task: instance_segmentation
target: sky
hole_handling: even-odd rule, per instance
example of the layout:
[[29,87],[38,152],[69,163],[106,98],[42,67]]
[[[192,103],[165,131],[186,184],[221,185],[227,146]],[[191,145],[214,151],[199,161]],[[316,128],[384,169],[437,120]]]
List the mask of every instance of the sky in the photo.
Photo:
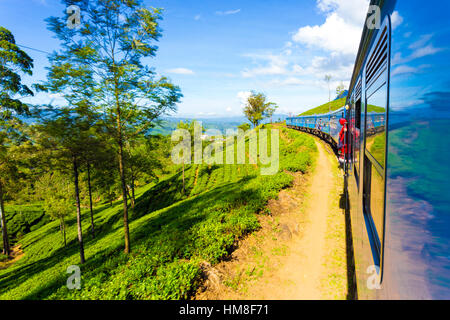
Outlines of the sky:
[[[270,101],[277,103],[279,107],[277,113],[297,114],[328,101],[329,92],[324,77],[326,73],[332,75],[331,96],[335,98],[335,89],[342,81],[347,88],[350,80],[369,4],[369,0],[275,0],[218,1],[202,0],[145,0],[145,5],[164,9],[163,18],[160,24],[163,34],[158,44],[159,49],[155,58],[145,61],[159,73],[169,77],[171,81],[180,87],[184,96],[178,106],[177,116],[202,117],[242,115],[243,103],[252,90],[265,93]],[[64,8],[59,0],[0,0],[0,25],[10,30],[14,35],[18,44],[43,51],[50,52],[58,48],[58,42],[47,28],[44,19],[50,16],[62,16]],[[23,79],[26,83],[35,83],[46,79],[47,54],[22,47],[34,60],[34,75]],[[41,94],[23,101],[34,103],[60,103],[58,95]],[[396,22],[401,24],[401,16]]]

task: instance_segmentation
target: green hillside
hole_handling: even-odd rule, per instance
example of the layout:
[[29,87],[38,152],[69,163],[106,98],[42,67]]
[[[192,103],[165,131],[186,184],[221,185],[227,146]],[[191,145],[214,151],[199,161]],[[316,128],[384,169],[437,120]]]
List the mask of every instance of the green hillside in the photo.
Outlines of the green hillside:
[[140,188],[137,192],[136,206],[130,217],[130,228],[132,252],[129,256],[123,253],[122,203],[118,200],[112,204],[95,207],[95,222],[97,234],[94,240],[88,233],[90,224],[88,210],[82,213],[82,225],[85,236],[85,253],[87,261],[81,266],[82,290],[69,290],[66,286],[68,266],[79,264],[79,257],[75,216],[68,221],[67,231],[68,247],[63,247],[58,222],[54,221],[26,234],[20,241],[24,256],[13,265],[0,271],[0,299],[171,299],[190,298],[201,282],[201,264],[206,261],[214,264],[227,257],[234,250],[238,239],[259,228],[258,214],[267,214],[266,205],[269,199],[276,198],[280,190],[292,185],[293,177],[289,172],[307,172],[314,163],[316,148],[313,138],[305,134],[280,127],[280,169],[277,174],[270,176],[259,175],[261,165],[193,165],[186,169],[186,195],[181,194],[182,176],[179,172],[163,181]]
[[[7,225],[8,225],[8,232],[11,243],[14,244],[25,234],[31,231],[35,230],[51,221],[45,213],[42,207],[38,202],[33,204],[17,205],[8,205],[5,212]],[[2,249],[3,245],[1,242],[0,246]]]
[[305,112],[299,115],[300,116],[305,116],[319,114],[325,114],[329,112],[330,110],[333,111],[337,110],[345,106],[346,100],[346,98],[342,98],[334,101],[329,102],[331,103],[326,103],[322,105]]
[[[333,111],[337,110],[345,106],[346,101],[346,97],[341,99],[335,100],[312,109],[301,114],[298,116],[306,116],[320,114],[325,114],[329,112],[330,110]],[[368,105],[368,112],[375,112],[380,113],[385,112],[385,108],[384,108],[377,106],[372,105]]]

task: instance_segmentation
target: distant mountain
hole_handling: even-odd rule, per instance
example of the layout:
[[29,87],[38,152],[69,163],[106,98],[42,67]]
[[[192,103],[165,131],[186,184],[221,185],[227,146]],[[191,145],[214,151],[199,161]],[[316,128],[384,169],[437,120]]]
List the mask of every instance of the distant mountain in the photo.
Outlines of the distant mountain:
[[[185,117],[181,116],[179,117],[173,116],[175,117],[163,117],[161,125],[154,128],[151,131],[152,134],[160,134],[165,135],[169,134],[176,129],[176,125],[181,121],[189,121],[196,120],[202,122],[203,127],[207,130],[210,129],[215,129],[220,130],[224,135],[227,129],[236,129],[236,127],[244,123],[250,123],[244,116],[214,117],[210,117],[204,118],[198,117],[196,118],[187,116]],[[289,116],[282,114],[274,114],[272,118],[273,122],[283,121]],[[265,119],[262,123],[269,123],[271,119]]]

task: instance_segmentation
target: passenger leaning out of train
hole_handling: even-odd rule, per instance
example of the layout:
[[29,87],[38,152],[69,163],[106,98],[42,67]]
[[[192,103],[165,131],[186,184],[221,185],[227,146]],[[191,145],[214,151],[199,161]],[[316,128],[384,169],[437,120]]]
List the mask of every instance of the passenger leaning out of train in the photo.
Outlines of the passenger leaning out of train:
[[347,121],[344,119],[340,119],[340,121],[339,121],[342,127],[342,128],[339,134],[339,140],[338,149],[340,154],[339,157],[339,161],[342,163],[346,162],[345,161],[345,155],[347,154],[347,150],[348,146],[345,140],[347,132]]

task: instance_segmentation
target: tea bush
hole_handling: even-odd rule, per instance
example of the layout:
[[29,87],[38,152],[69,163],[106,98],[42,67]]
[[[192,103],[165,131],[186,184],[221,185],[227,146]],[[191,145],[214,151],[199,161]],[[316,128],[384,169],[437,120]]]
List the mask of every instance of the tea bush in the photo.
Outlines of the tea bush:
[[[85,236],[85,253],[87,261],[81,267],[81,290],[69,290],[66,286],[68,266],[79,264],[76,221],[68,221],[67,235],[68,246],[64,248],[59,232],[57,222],[52,222],[24,236],[20,243],[26,255],[9,268],[0,271],[0,299],[189,299],[201,283],[201,263],[205,261],[214,264],[229,256],[236,246],[239,239],[259,228],[258,214],[266,214],[268,201],[277,197],[280,190],[292,186],[293,176],[288,172],[307,172],[313,163],[316,148],[312,137],[282,128],[280,146],[280,171],[273,176],[259,176],[260,165],[194,165],[186,167],[186,194],[181,193],[183,175],[179,172],[155,185],[149,185],[137,190],[137,202],[134,210],[130,215],[130,228],[132,253],[128,255],[123,254],[123,227],[121,219],[122,205],[119,200],[111,207],[106,205],[95,208],[95,223],[98,232],[95,239]],[[89,212],[82,213],[82,224],[85,235],[90,230]],[[196,169],[199,175],[195,184]]]

